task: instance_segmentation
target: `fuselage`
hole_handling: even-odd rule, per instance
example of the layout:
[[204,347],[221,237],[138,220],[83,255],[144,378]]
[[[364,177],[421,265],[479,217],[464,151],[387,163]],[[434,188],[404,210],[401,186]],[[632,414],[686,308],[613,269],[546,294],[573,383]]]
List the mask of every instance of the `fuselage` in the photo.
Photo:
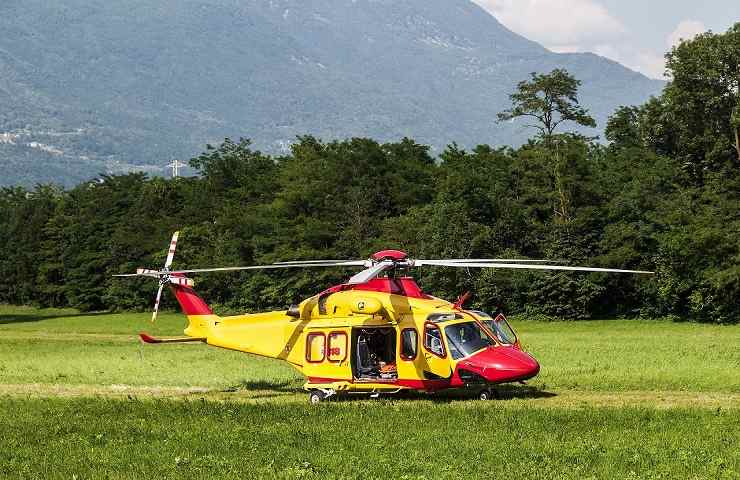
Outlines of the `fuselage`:
[[533,377],[540,371],[537,361],[522,349],[515,334],[503,316],[492,317],[482,312],[463,309],[449,302],[424,294],[412,278],[376,278],[364,284],[335,286],[288,310],[224,317],[215,316],[189,287],[172,287],[190,321],[185,333],[192,337],[203,338],[210,345],[287,361],[308,378],[305,388],[338,391],[375,392],[414,389],[427,391],[519,381]]

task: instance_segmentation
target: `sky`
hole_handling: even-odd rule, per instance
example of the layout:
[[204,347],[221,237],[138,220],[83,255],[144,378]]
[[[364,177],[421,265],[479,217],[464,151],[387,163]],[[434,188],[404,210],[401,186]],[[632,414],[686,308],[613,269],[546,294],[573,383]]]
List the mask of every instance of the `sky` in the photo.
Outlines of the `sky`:
[[619,62],[652,78],[664,79],[664,54],[681,39],[691,38],[698,33],[706,31],[723,32],[736,22],[740,22],[740,0],[472,0],[491,13],[508,28],[557,52],[592,52]]

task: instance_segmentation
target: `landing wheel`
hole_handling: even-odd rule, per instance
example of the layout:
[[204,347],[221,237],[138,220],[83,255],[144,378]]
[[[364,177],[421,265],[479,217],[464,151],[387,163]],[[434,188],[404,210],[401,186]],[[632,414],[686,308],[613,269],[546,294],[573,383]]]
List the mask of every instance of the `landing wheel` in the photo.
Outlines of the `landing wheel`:
[[318,390],[312,390],[309,394],[309,403],[313,405],[321,403],[326,397],[324,393],[322,391]]
[[479,400],[485,401],[493,399],[495,396],[494,392],[490,389],[484,389],[479,392],[478,396]]

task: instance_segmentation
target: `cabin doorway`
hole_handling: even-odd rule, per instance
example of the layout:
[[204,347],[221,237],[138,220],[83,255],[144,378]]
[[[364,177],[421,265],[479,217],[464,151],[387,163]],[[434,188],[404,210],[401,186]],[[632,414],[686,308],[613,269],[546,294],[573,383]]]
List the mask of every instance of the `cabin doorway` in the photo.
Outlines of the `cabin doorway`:
[[397,379],[396,352],[396,329],[389,327],[383,327],[363,328],[352,328],[352,369],[354,378],[358,380],[371,381],[391,381]]

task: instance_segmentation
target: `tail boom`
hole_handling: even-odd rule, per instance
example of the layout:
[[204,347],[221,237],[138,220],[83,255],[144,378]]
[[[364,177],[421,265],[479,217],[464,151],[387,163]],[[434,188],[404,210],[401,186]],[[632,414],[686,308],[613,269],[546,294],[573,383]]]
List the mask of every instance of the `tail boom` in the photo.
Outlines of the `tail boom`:
[[170,286],[183,312],[188,318],[189,324],[184,333],[189,337],[201,339],[207,338],[213,326],[220,321],[220,318],[214,314],[210,308],[200,296],[190,287],[177,284],[171,284]]

